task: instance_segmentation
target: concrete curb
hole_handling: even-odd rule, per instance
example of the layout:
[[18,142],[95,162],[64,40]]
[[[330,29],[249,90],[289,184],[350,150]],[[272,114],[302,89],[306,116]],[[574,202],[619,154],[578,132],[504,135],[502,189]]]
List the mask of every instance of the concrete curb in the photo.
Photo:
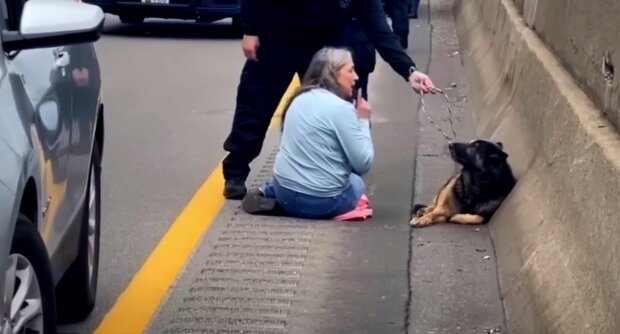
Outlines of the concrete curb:
[[534,32],[526,26],[511,0],[456,0],[454,9],[468,86],[476,109],[473,113],[479,135],[503,141],[519,179],[518,185],[497,213],[490,225],[497,252],[501,294],[506,311],[508,327],[511,333],[620,333],[620,294],[617,279],[620,275],[620,224],[617,196],[620,192],[620,138],[611,125]]

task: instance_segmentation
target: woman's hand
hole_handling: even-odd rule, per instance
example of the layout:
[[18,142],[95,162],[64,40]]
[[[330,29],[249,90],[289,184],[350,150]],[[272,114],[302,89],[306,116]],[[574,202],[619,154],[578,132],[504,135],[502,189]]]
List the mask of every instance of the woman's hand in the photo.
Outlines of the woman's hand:
[[363,97],[359,96],[358,95],[356,102],[356,106],[358,118],[363,119],[370,119],[371,115],[371,107],[368,101],[366,101]]

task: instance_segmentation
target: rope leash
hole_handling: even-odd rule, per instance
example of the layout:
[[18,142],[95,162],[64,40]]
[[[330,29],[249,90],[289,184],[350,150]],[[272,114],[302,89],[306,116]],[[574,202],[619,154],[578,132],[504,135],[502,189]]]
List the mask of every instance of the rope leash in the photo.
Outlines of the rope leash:
[[430,113],[426,110],[426,106],[424,98],[425,93],[421,92],[420,94],[421,98],[421,104],[422,110],[426,115],[427,120],[440,132],[447,142],[451,142],[457,138],[452,118],[452,110],[450,106],[451,102],[449,98],[446,93],[441,90],[442,89],[435,88],[435,92],[441,94],[444,98],[446,102],[447,107],[449,116],[448,119],[452,133],[452,137],[435,122],[430,115]]

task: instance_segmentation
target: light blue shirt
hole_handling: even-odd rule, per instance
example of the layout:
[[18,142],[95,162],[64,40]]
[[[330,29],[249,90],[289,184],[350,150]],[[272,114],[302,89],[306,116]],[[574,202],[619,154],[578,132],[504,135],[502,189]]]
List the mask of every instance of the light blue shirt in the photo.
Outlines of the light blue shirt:
[[374,150],[370,130],[370,125],[368,119],[359,119],[353,104],[324,89],[315,89],[297,96],[291,104],[287,112],[279,150],[274,165],[274,175],[280,185],[291,190],[312,196],[323,197],[337,196],[343,192],[348,185],[351,172],[362,175],[369,171],[374,157]]

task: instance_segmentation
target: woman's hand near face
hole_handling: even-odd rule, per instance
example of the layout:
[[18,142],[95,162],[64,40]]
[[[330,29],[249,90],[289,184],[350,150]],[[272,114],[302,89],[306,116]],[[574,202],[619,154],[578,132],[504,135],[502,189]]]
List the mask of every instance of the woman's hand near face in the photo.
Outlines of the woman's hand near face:
[[366,101],[363,97],[359,96],[358,95],[356,102],[356,106],[358,118],[363,119],[370,119],[371,115],[371,107],[368,101]]

